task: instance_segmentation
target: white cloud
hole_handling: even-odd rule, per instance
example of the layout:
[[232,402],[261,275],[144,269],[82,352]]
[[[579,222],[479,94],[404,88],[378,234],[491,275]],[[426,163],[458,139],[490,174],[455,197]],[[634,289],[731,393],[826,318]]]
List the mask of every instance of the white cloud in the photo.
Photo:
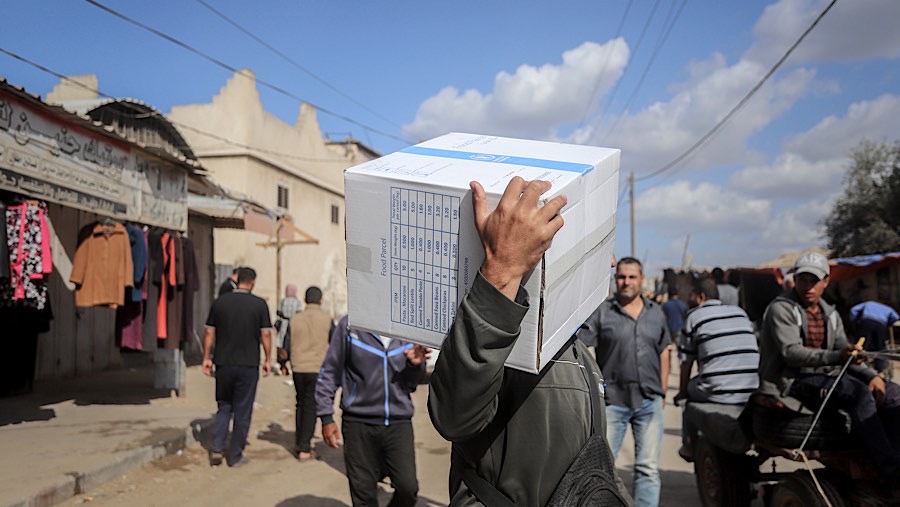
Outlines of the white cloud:
[[602,97],[621,75],[631,53],[624,39],[619,38],[602,45],[590,41],[563,53],[561,65],[547,64],[537,67],[522,64],[513,75],[503,71],[496,75],[493,93],[485,94],[473,89],[462,92],[450,85],[421,104],[412,123],[404,126],[404,133],[414,138],[426,139],[454,130],[506,135],[552,137],[558,125],[580,121],[587,108],[593,108],[597,97]]
[[[673,87],[676,93],[668,102],[656,102],[637,114],[623,116],[607,137],[593,137],[592,143],[622,148],[622,168],[640,168],[641,172],[648,172],[662,166],[687,149],[711,129],[759,80],[767,69],[746,59],[728,67],[720,55],[714,55],[709,61],[696,63],[691,70],[692,75],[689,82]],[[744,163],[760,158],[747,148],[746,139],[788,110],[796,101],[807,93],[814,81],[815,71],[799,69],[767,83],[712,139],[685,163],[686,167],[696,169],[719,165]]]
[[786,144],[786,148],[811,160],[820,160],[828,158],[847,158],[851,149],[865,138],[875,142],[893,142],[900,134],[900,96],[886,94],[870,101],[862,101],[850,105],[845,116],[841,118],[830,116],[826,117],[810,130],[792,137]]
[[[817,62],[845,62],[876,58],[900,58],[900,32],[897,28],[897,21],[900,17],[900,3],[895,0],[854,0],[838,2],[805,39],[790,57],[787,63],[793,65]],[[767,7],[754,27],[756,43],[746,53],[745,58],[768,65],[774,64],[800,36],[828,4],[828,0],[782,0]]]
[[653,187],[643,192],[635,199],[635,218],[643,225],[650,225],[669,234],[677,236],[692,232],[726,231],[736,228],[759,231],[771,214],[771,204],[768,200],[750,198],[711,183],[692,184],[686,181],[678,181],[670,184]]
[[834,159],[811,162],[797,153],[783,153],[770,165],[749,166],[734,173],[731,178],[729,184],[732,188],[755,196],[773,199],[808,199],[832,192],[839,187],[846,169],[847,159]]
[[836,193],[828,197],[819,199],[813,199],[795,207],[786,209],[778,213],[769,221],[761,235],[762,242],[770,248],[777,248],[783,251],[793,251],[805,249],[814,246],[820,246],[824,244],[824,228],[820,221],[830,212]]
[[750,165],[731,175],[730,184],[734,189],[757,196],[788,199],[814,199],[840,190],[844,175],[851,162],[849,152],[865,138],[876,142],[893,141],[900,131],[900,97],[886,94],[874,100],[858,102],[850,105],[844,117],[828,116],[808,131],[792,136],[785,144],[785,151],[770,164]]

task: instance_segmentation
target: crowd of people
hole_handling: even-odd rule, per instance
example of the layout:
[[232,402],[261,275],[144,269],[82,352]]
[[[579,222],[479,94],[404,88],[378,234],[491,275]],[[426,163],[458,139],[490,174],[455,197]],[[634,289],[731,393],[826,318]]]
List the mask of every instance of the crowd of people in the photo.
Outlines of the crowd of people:
[[[492,212],[481,184],[471,183],[476,228],[485,250],[485,260],[460,305],[430,379],[427,408],[434,427],[452,446],[449,489],[450,505],[627,505],[658,506],[662,487],[659,463],[672,350],[676,350],[681,371],[674,400],[742,406],[758,396],[798,413],[818,411],[826,391],[835,386],[828,410],[845,410],[862,445],[885,478],[900,478],[900,387],[863,362],[859,345],[848,342],[841,317],[821,297],[829,281],[829,261],[817,252],[799,257],[783,294],[770,303],[760,325],[754,324],[738,303],[738,293],[719,270],[692,277],[686,294],[672,285],[663,304],[643,294],[644,271],[640,260],[630,257],[613,260],[615,293],[598,307],[537,376],[505,366],[530,303],[521,281],[539,260],[564,222],[558,212],[567,202],[561,195],[538,207],[538,197],[549,189],[551,183],[514,178]],[[377,505],[378,482],[389,476],[394,493],[390,506],[416,505],[417,489],[411,395],[424,380],[428,348],[353,328],[345,315],[336,323],[322,309],[323,291],[309,286],[302,304],[290,284],[278,309],[274,336],[266,301],[252,294],[256,276],[251,268],[239,268],[223,285],[208,317],[202,369],[216,378],[217,411],[210,463],[243,466],[248,460],[243,454],[259,375],[269,375],[274,352],[280,373],[291,374],[296,393],[295,455],[301,462],[319,458],[311,443],[318,418],[324,443],[333,448],[342,443],[353,506]],[[854,332],[867,336],[875,347],[885,347],[887,328],[900,318],[890,306],[868,301],[851,309]],[[635,441],[633,484],[628,488],[619,477],[614,464],[629,428]],[[697,429],[685,418],[679,455],[692,462]],[[342,387],[340,428],[335,421],[334,404],[337,389]],[[852,364],[846,376],[834,374],[848,360]],[[230,421],[234,419],[230,447],[225,447]]]

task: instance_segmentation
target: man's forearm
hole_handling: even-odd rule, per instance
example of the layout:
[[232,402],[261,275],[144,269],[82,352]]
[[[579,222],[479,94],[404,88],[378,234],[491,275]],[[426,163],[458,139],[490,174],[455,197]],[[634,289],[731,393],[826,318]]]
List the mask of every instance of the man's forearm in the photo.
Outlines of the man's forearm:
[[661,353],[660,357],[661,375],[661,385],[663,393],[665,394],[668,388],[668,378],[670,367],[670,350],[668,345],[665,350]]
[[203,344],[203,360],[207,360],[211,359],[211,350],[214,343],[214,339],[215,331],[213,327],[207,327],[204,335]]
[[267,329],[261,331],[261,341],[263,348],[266,363],[271,363],[271,347],[272,341],[271,334],[271,330]]
[[686,394],[688,384],[690,379],[691,369],[693,365],[693,361],[681,361],[680,373],[679,392]]

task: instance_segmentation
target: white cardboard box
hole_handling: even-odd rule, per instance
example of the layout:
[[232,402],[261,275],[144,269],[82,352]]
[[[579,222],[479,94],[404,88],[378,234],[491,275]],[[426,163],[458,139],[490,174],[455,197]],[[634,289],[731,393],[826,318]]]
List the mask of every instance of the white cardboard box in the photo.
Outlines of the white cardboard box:
[[453,321],[458,306],[483,262],[484,252],[474,226],[469,181],[480,181],[488,194],[490,208],[495,207],[507,185],[514,176],[552,181],[553,187],[541,197],[543,201],[565,193],[569,202],[561,212],[565,222],[543,259],[523,282],[530,297],[530,308],[522,323],[521,333],[506,365],[529,372],[539,372],[608,294],[614,234],[620,150],[615,149],[457,133],[451,133],[349,169],[345,174],[349,321],[352,326],[439,349]]

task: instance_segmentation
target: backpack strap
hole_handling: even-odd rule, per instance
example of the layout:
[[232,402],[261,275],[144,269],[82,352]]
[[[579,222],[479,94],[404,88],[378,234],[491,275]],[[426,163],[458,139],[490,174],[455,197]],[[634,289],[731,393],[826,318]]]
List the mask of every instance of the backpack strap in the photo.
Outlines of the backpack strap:
[[493,507],[515,507],[514,503],[494,486],[475,472],[474,468],[465,465],[462,470],[462,477],[465,484],[482,504]]

